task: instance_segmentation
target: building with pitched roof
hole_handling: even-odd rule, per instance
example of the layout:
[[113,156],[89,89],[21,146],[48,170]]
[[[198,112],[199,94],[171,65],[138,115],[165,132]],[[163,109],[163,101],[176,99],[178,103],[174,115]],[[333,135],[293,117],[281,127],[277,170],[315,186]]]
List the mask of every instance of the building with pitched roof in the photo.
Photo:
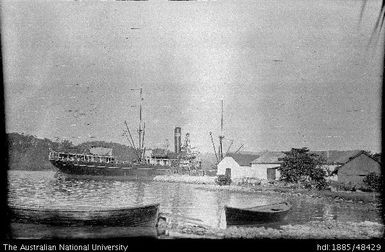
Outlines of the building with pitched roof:
[[[344,183],[357,184],[363,184],[363,178],[371,172],[380,173],[381,165],[380,163],[365,152],[361,150],[353,150],[343,151],[332,150],[328,151],[313,151],[309,152],[322,156],[324,160],[323,169],[328,173],[327,180],[332,180]],[[280,173],[278,169],[282,163],[281,159],[286,155],[281,151],[266,151],[254,155],[250,154],[244,154],[240,153],[227,155],[218,165],[217,175],[224,175],[227,169],[231,169],[231,178],[254,178],[262,180],[278,180],[280,177]]]
[[328,176],[327,175],[326,180],[337,181],[338,181],[337,169],[342,166],[346,163],[351,159],[358,155],[359,155],[365,151],[359,150],[349,150],[345,151],[333,150],[329,150],[327,151],[311,151],[310,153],[316,154],[322,157],[324,160],[323,168]]
[[235,153],[230,153],[219,162],[217,166],[217,175],[225,175],[226,173],[226,169],[230,169],[232,179],[236,178],[253,177],[255,176],[255,172],[251,167],[251,162],[259,156],[258,154],[249,154],[239,153],[233,154]]
[[381,172],[381,163],[374,159],[364,151],[362,151],[344,161],[346,161],[345,163],[337,167],[334,172],[337,176],[337,181],[341,183],[348,184],[352,186],[365,186],[363,181],[366,176],[371,173],[375,173],[380,176]]

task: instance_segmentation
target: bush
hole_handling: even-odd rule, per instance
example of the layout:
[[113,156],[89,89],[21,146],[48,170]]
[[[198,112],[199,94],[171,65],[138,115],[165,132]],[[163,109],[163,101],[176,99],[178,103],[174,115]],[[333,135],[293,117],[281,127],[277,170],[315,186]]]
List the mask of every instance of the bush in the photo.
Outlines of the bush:
[[279,168],[278,168],[281,174],[281,180],[292,183],[299,183],[303,185],[307,188],[313,188],[313,186],[318,189],[323,189],[328,185],[325,179],[326,173],[322,168],[322,165],[324,160],[319,156],[315,154],[309,153],[309,149],[305,148],[298,149],[292,148],[292,150],[288,152],[283,152],[287,155],[282,159],[283,162]]
[[219,176],[215,179],[215,183],[222,186],[223,185],[230,185],[231,183],[231,178],[229,176],[223,175],[217,175]]
[[375,174],[377,173],[371,172],[373,173],[369,173],[363,180],[364,184],[370,189],[374,191],[380,191],[382,188],[382,179],[381,175]]

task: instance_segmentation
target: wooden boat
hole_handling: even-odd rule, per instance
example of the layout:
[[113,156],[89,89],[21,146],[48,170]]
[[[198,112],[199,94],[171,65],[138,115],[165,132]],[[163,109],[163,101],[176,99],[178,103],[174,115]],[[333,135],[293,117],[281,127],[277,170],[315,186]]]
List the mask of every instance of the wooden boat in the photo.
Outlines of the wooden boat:
[[286,202],[280,202],[276,203],[267,205],[257,206],[249,208],[237,208],[233,207],[225,206],[226,221],[228,225],[237,225],[254,224],[272,222],[276,222],[282,220],[287,214],[290,211],[291,207],[290,203]]
[[19,223],[24,223],[43,224],[55,226],[126,226],[136,226],[155,227],[158,220],[159,204],[153,204],[137,207],[106,209],[94,209],[72,210],[52,209],[30,208],[10,207],[11,221]]

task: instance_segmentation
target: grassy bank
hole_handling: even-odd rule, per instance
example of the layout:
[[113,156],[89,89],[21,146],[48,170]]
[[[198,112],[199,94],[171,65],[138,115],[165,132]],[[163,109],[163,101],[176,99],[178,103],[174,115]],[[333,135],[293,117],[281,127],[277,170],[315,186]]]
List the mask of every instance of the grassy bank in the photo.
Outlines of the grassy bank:
[[317,190],[300,189],[284,188],[271,188],[272,191],[289,194],[297,193],[315,198],[327,198],[332,199],[336,201],[341,201],[341,200],[350,202],[367,203],[381,203],[381,197],[380,193],[370,192],[362,192],[340,191]]

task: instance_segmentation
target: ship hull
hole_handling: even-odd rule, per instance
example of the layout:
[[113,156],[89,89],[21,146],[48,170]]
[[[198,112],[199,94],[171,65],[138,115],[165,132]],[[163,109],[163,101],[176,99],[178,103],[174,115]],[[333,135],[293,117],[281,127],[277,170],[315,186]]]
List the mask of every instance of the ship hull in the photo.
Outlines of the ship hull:
[[167,166],[153,165],[145,165],[111,164],[91,162],[78,162],[58,160],[50,160],[51,162],[60,172],[69,176],[81,176],[89,178],[100,177],[114,178],[121,179],[151,179],[159,175],[166,175],[171,173],[171,167]]

